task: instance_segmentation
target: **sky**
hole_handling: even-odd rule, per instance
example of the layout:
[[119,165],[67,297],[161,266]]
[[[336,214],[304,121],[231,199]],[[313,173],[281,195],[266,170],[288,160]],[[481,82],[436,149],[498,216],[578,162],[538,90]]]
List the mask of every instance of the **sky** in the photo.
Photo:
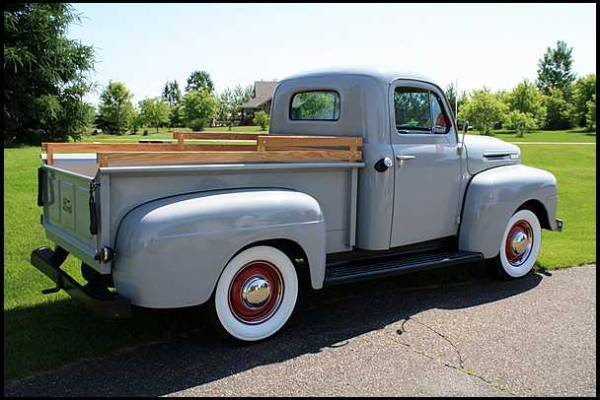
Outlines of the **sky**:
[[412,72],[427,76],[442,87],[456,81],[461,92],[485,86],[493,90],[509,89],[522,79],[535,80],[538,61],[548,47],[561,40],[573,47],[574,69],[578,76],[596,72],[596,4],[264,4],[74,4],[75,11],[82,15],[82,22],[69,28],[68,36],[95,47],[97,62],[91,79],[97,83],[97,89],[86,98],[96,105],[102,88],[111,80],[125,83],[134,95],[134,101],[159,96],[166,81],[176,79],[183,91],[187,77],[193,70],[206,70],[210,75],[218,92],[238,84],[245,86],[257,80],[278,80],[300,72],[324,68],[347,67],[364,67],[385,71]]

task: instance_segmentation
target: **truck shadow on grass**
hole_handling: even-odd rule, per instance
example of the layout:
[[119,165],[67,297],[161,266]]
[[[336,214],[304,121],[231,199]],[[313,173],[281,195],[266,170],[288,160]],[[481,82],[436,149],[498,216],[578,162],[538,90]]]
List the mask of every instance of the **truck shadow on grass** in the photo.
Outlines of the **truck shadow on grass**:
[[[198,307],[172,311],[135,310],[133,319],[126,321],[99,321],[81,311],[69,300],[26,309],[5,311],[5,370],[12,370],[14,375],[41,368],[29,363],[42,362],[47,358],[66,361],[86,355],[106,354],[112,348],[143,342],[142,346],[123,350],[104,358],[92,358],[63,368],[9,384],[5,389],[5,395],[150,396],[163,395],[207,383],[263,365],[282,362],[305,354],[314,353],[340,346],[358,336],[410,318],[429,309],[460,309],[498,301],[530,290],[539,285],[544,276],[536,273],[515,281],[500,281],[479,264],[461,266],[329,288],[304,297],[296,312],[284,330],[270,340],[251,345],[237,345],[221,338],[208,329],[204,315],[206,308]],[[25,324],[35,324],[37,330],[23,328]],[[19,331],[28,331],[30,336],[19,337]],[[19,353],[11,354],[11,347]]]

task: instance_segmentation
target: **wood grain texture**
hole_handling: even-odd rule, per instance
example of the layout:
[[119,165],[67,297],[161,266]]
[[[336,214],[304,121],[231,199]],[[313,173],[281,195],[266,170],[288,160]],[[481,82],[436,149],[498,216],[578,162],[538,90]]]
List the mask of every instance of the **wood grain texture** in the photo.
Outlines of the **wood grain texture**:
[[145,153],[135,152],[114,152],[98,153],[97,157],[100,167],[115,166],[182,164],[220,163],[235,162],[280,162],[303,161],[358,161],[361,156],[360,152],[353,152],[345,150],[325,150],[295,151],[267,151],[263,152],[249,151],[192,152],[188,151],[160,152]]
[[[275,161],[279,162],[300,161],[357,161],[362,159],[362,138],[358,137],[284,135],[270,135],[251,133],[206,132],[174,132],[173,137],[177,140],[170,143],[42,143],[42,151],[48,153],[47,164],[53,164],[55,153],[97,153],[97,160],[101,167],[120,165],[141,165],[203,163],[249,162],[264,162]],[[201,144],[185,142],[189,139],[211,140],[231,140],[226,144]],[[234,144],[240,140],[255,140],[256,144]]]

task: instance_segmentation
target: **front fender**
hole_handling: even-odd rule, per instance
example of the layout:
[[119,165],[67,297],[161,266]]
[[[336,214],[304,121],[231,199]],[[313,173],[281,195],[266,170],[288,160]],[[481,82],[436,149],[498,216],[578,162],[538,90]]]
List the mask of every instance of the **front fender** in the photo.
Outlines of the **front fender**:
[[312,197],[304,193],[289,190],[269,189],[242,189],[238,190],[214,191],[176,196],[146,203],[131,211],[121,222],[117,236],[115,246],[117,256],[113,264],[113,277],[117,291],[136,305],[153,308],[169,308],[191,306],[204,303],[209,299],[223,269],[232,256],[245,246],[258,241],[276,239],[289,239],[299,244],[307,255],[313,287],[320,287],[324,278],[325,256],[325,223],[318,202]]
[[481,252],[485,258],[491,258],[498,255],[506,223],[516,210],[525,203],[532,200],[541,203],[545,210],[551,229],[556,229],[555,222],[555,213],[557,196],[556,179],[552,174],[546,171],[522,165],[513,165],[494,168],[482,172],[474,176],[467,188],[461,220],[459,235],[459,248],[463,250]]

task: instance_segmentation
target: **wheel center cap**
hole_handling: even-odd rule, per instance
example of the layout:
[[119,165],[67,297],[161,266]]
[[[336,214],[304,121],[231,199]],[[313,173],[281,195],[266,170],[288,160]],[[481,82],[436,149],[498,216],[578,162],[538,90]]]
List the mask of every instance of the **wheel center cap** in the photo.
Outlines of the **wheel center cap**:
[[522,231],[518,231],[512,236],[511,241],[511,248],[514,253],[518,255],[523,255],[527,247],[528,242],[528,238],[526,234]]
[[261,277],[255,276],[249,279],[243,284],[242,289],[242,299],[245,305],[250,308],[258,308],[265,304],[269,298],[271,294],[271,288],[268,281]]

